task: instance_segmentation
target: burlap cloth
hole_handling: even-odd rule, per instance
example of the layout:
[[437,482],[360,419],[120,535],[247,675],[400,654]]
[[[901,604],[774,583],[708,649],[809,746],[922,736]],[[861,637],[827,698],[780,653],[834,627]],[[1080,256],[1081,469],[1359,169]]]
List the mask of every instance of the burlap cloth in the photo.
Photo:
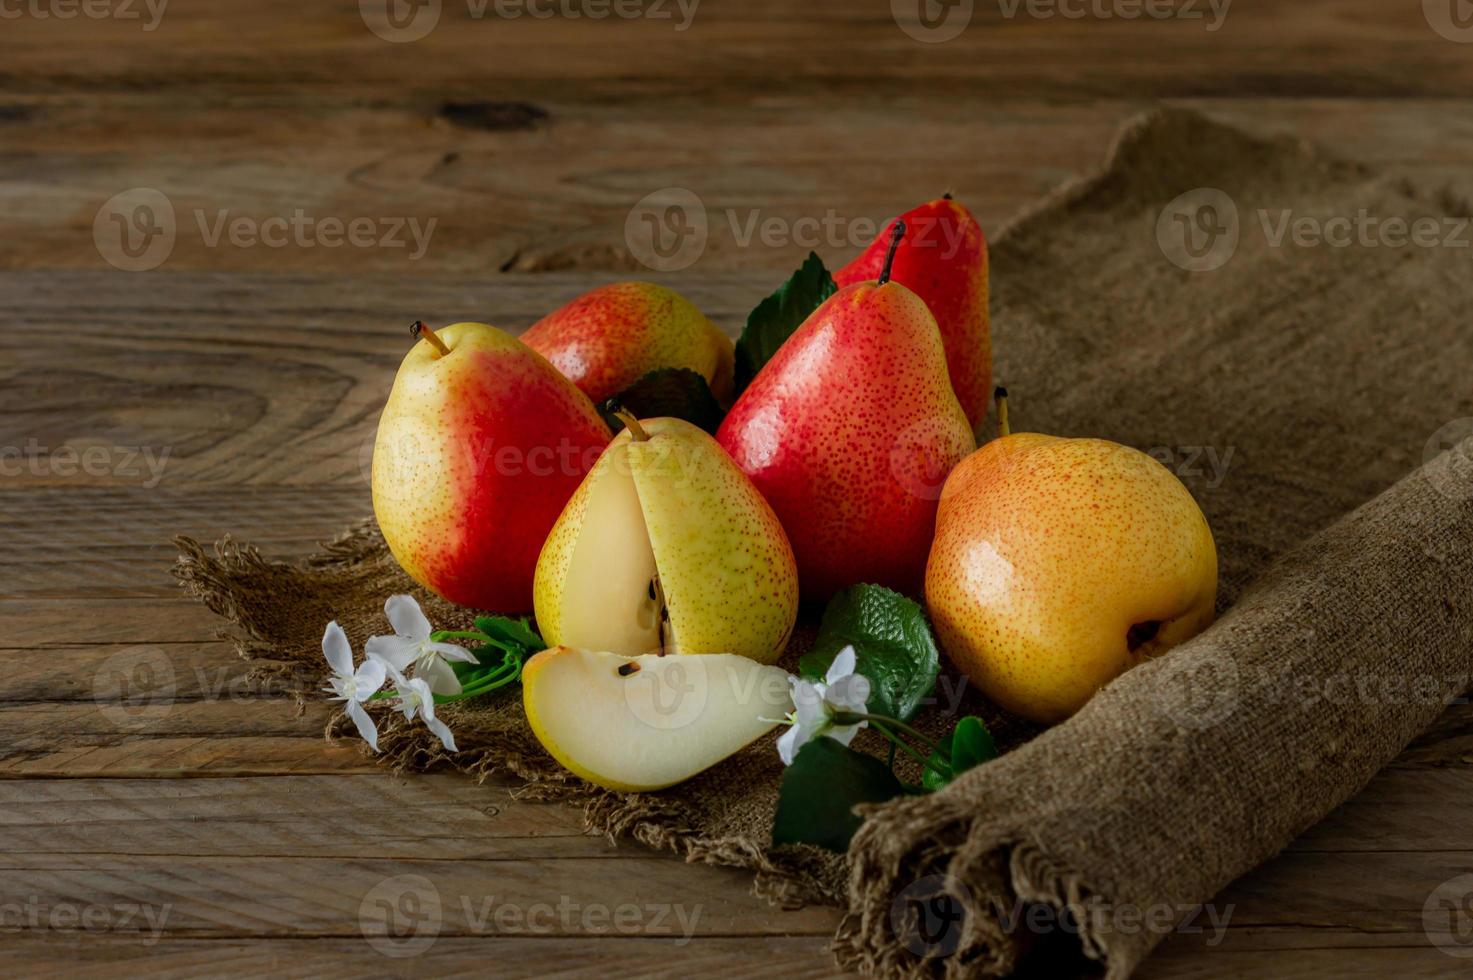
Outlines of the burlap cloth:
[[[708,862],[752,869],[758,893],[786,903],[824,900],[849,907],[835,944],[841,964],[891,974],[1006,974],[1062,936],[1124,977],[1169,930],[1120,926],[1156,909],[1186,910],[1273,854],[1365,784],[1466,687],[1473,647],[1473,441],[1473,317],[1469,248],[1455,245],[1464,203],[1286,140],[1262,141],[1187,112],[1160,112],[1125,127],[1100,173],[1059,191],[995,237],[992,255],[998,376],[1011,387],[1017,428],[1109,438],[1153,452],[1176,469],[1206,510],[1222,554],[1221,620],[1196,640],[1112,683],[1075,718],[1042,734],[996,713],[946,675],[922,725],[938,731],[956,711],[981,711],[1010,751],[937,794],[874,807],[847,857],[768,843],[780,768],[770,737],[696,779],[660,794],[622,795],[599,791],[563,773],[529,736],[516,694],[445,711],[462,749],[450,757],[424,729],[384,721],[384,760],[414,771],[449,765],[475,774],[507,773],[526,781],[528,793],[583,804],[591,827]],[[178,574],[185,587],[232,623],[242,655],[311,689],[320,680],[322,624],[336,617],[357,645],[384,628],[382,600],[397,590],[418,594],[437,626],[463,625],[469,616],[415,589],[390,560],[376,531],[364,526],[298,564],[272,563],[227,539],[210,552],[182,538]],[[1439,218],[1438,246],[1272,244],[1286,210],[1292,219]],[[1079,929],[1051,929],[1038,942],[1015,918],[1021,902],[1068,910]],[[966,913],[942,930],[916,922],[916,901],[941,891]],[[1196,258],[1187,255],[1168,205],[1186,192]],[[1171,255],[1217,269],[1187,272]]]

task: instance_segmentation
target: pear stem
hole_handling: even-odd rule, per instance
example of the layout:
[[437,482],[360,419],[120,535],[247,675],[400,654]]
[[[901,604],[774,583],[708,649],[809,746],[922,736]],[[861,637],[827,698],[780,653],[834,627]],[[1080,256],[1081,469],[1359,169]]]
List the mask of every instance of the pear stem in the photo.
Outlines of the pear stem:
[[899,244],[906,231],[906,226],[903,219],[897,219],[893,227],[890,243],[878,281],[878,285],[883,285],[890,281],[892,266]]
[[421,321],[415,321],[410,328],[411,335],[417,340],[424,340],[430,343],[437,351],[439,356],[448,356],[451,352],[450,348],[430,329]]
[[1011,433],[1008,411],[1008,393],[1005,387],[999,386],[995,388],[994,396],[997,414],[998,438],[1005,438]]
[[632,441],[643,442],[649,440],[649,435],[642,427],[635,416],[626,409],[621,408],[615,411],[615,416],[621,420],[630,432]]

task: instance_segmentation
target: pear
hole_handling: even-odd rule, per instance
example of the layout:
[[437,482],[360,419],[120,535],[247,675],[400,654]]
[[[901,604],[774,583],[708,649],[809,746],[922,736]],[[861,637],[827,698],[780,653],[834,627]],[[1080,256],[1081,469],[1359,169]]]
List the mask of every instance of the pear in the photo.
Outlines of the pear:
[[1213,621],[1217,583],[1217,556],[1210,527],[1192,496],[1172,472],[1145,453],[1109,441],[1020,433],[993,440],[961,463],[946,481],[926,577],[926,601],[944,651],[991,699],[1009,711],[1038,722],[1055,723],[1073,714],[1102,686],[1138,662],[1162,654],[1205,629]]
[[[955,464],[976,448],[971,426],[951,386],[941,334],[927,306],[911,289],[888,279],[883,269],[880,281],[847,285],[818,307],[758,373],[724,419],[716,438],[772,505],[789,534],[798,563],[805,598],[822,602],[847,585],[876,582],[919,597],[942,482]],[[892,239],[892,252],[904,233],[903,222]]]
[[732,398],[734,343],[689,301],[669,288],[645,282],[621,282],[600,287],[580,296],[529,328],[521,339],[542,354],[596,403],[620,394],[647,372],[662,368],[686,368],[704,376],[717,400],[724,404]]
[[692,424],[671,417],[641,421],[625,415],[626,429],[615,437],[571,499],[549,535],[537,565],[534,588],[537,622],[547,643],[637,655],[657,651],[700,654],[733,653],[765,663],[773,663],[785,647],[797,616],[798,578],[791,546],[770,506],[710,436]]
[[[982,229],[970,211],[948,195],[913,208],[898,219],[909,229],[893,260],[892,278],[919,295],[935,317],[944,342],[951,384],[974,430],[985,420],[990,405],[992,378],[989,307],[989,275],[987,245]],[[889,233],[881,233],[859,257],[839,270],[833,278],[841,286],[877,278],[884,264]]]
[[612,436],[593,403],[543,358],[506,333],[483,323],[456,323],[436,332],[414,325],[418,340],[403,360],[378,426],[371,476],[374,513],[392,554],[410,577],[453,603],[500,612],[525,612],[531,607],[533,571],[542,545],[562,509]]
[[733,754],[767,732],[792,709],[787,672],[733,654],[719,654],[697,657],[666,657],[655,654],[632,657],[560,647],[539,652],[525,663],[522,674],[524,710],[534,735],[555,759],[574,774],[608,789],[629,792],[656,790],[683,781]]

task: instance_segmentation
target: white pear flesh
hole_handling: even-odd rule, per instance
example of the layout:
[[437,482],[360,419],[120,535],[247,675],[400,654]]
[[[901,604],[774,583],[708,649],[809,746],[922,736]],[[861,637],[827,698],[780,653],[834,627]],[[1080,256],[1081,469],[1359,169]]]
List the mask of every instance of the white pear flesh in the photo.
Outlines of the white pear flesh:
[[610,447],[610,467],[602,479],[591,485],[582,530],[569,561],[560,610],[561,631],[559,639],[567,646],[636,655],[662,650],[660,603],[650,594],[657,567],[635,483],[628,467],[627,444]]
[[784,670],[729,653],[694,657],[649,655],[627,657],[612,653],[557,647],[537,654],[525,663],[522,678],[524,705],[530,726],[541,744],[569,771],[604,788],[631,792],[655,790],[684,781],[728,757],[771,730],[792,708],[788,679]]

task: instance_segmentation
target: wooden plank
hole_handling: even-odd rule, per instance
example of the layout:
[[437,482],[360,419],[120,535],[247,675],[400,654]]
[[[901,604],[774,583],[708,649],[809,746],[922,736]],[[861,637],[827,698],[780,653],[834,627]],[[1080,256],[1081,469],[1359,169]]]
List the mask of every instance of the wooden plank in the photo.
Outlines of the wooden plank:
[[253,857],[353,858],[369,852],[379,858],[415,858],[447,853],[482,860],[587,857],[621,859],[629,854],[602,837],[585,834],[581,813],[565,805],[522,802],[514,798],[512,785],[493,781],[482,784],[451,774],[400,776],[378,772],[368,775],[255,778],[105,779],[32,779],[0,781],[0,827],[13,848],[39,855]]
[[687,937],[698,935],[831,935],[840,915],[837,909],[813,907],[792,911],[778,910],[738,888],[750,875],[735,869],[686,864],[672,855],[632,853],[616,861],[593,858],[485,860],[459,857],[451,841],[432,857],[212,857],[30,854],[0,850],[0,906],[39,909],[138,906],[145,914],[113,929],[145,936],[168,935],[356,937],[378,925],[380,936],[407,891],[437,923],[436,935],[631,935]]
[[411,958],[390,958],[378,952],[362,938],[284,938],[264,940],[166,937],[153,944],[103,933],[33,933],[5,936],[7,963],[18,976],[99,978],[109,980],[126,968],[146,969],[151,978],[190,980],[201,975],[370,978],[435,976],[440,977],[560,978],[584,976],[593,971],[610,980],[742,976],[757,968],[800,980],[849,976],[836,970],[827,951],[828,937],[808,936],[697,937],[690,940],[635,936],[558,936],[552,939],[520,936],[436,937],[434,944]]

